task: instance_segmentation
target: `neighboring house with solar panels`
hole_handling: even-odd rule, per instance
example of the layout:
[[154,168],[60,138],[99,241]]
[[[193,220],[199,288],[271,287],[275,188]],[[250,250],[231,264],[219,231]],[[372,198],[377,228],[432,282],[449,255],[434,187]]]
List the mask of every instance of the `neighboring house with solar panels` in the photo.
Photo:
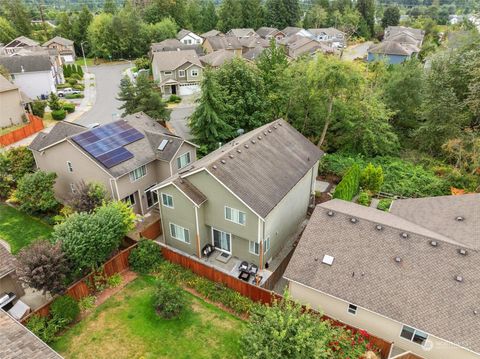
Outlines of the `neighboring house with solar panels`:
[[306,218],[308,207],[312,203],[315,192],[315,182],[319,161],[324,153],[286,122],[282,120],[276,120],[237,138],[192,164],[154,188],[158,191],[163,231],[163,244],[199,258],[205,257],[203,249],[210,245],[215,247],[217,253],[209,256],[212,264],[227,263],[232,257],[255,264],[261,269],[274,258],[297,231],[299,226]]
[[29,147],[32,151],[38,168],[42,170],[56,173],[55,194],[60,201],[68,200],[79,181],[91,182],[95,181],[103,184],[112,199],[130,201],[136,213],[144,214],[157,207],[158,199],[152,187],[187,166],[196,159],[196,145],[173,134],[144,113],[138,113],[114,122],[91,129],[70,122],[61,122],[55,125],[49,133],[39,133]]
[[427,359],[480,359],[480,194],[461,195],[399,200],[394,200],[390,213],[337,199],[326,202],[316,207],[283,276],[288,280],[292,297],[346,324],[363,329],[394,344],[390,358],[408,352]]

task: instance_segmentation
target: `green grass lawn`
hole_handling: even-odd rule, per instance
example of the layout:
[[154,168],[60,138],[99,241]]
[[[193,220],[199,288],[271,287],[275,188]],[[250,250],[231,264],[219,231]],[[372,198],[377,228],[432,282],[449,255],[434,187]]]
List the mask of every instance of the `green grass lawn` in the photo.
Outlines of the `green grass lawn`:
[[49,237],[52,231],[52,227],[35,218],[21,212],[16,209],[0,203],[0,238],[6,241],[11,245],[12,253],[16,254],[19,250],[33,241],[40,238],[45,238]]
[[143,358],[147,359],[160,358],[183,359],[196,358],[230,359],[239,357],[239,336],[244,327],[243,321],[188,293],[189,308],[179,318],[168,320],[163,319],[156,314],[153,305],[153,295],[155,287],[155,279],[151,277],[140,277],[128,285],[121,291],[96,308],[92,314],[70,329],[51,346],[67,359],[80,358],[93,358],[100,359]]

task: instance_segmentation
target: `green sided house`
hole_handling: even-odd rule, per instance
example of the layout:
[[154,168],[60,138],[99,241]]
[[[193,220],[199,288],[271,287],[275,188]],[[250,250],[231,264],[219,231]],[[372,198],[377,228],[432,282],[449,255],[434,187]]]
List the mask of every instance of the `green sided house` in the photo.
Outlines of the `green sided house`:
[[[319,160],[324,153],[283,120],[276,120],[235,139],[175,174],[154,188],[158,191],[163,237],[159,240],[162,244],[217,265],[223,263],[245,261],[258,266],[261,270],[272,261],[306,218],[308,208],[313,202],[315,183]],[[215,247],[213,254],[207,256],[205,250],[210,245]]]

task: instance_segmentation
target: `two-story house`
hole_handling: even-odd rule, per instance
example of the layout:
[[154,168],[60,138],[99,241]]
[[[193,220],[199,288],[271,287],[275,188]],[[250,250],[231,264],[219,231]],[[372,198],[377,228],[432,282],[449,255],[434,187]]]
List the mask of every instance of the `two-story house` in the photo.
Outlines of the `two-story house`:
[[153,53],[152,70],[154,80],[161,89],[162,93],[166,96],[171,95],[190,95],[200,91],[200,84],[203,73],[203,66],[197,54],[194,50],[181,50],[179,51],[171,51],[157,52]]
[[75,54],[74,41],[59,36],[56,36],[45,43],[41,46],[51,49],[56,49],[59,53],[62,59],[62,64],[69,63],[73,63],[76,58]]
[[203,38],[189,30],[183,29],[181,29],[177,34],[176,38],[182,43],[186,45],[196,45],[194,44],[201,45],[203,42]]
[[225,50],[231,52],[240,57],[242,54],[243,47],[238,38],[231,36],[215,36],[209,37],[204,39],[203,46],[204,49],[207,54],[220,50]]
[[253,37],[259,37],[259,35],[251,28],[234,28],[227,32],[226,35],[235,37],[240,40],[241,39],[245,39]]
[[285,34],[281,31],[276,28],[270,27],[262,27],[258,29],[257,29],[256,33],[262,38],[268,40],[272,39],[273,37],[277,42],[285,37]]
[[129,201],[136,213],[145,214],[155,207],[158,201],[156,192],[152,191],[153,186],[183,169],[196,159],[196,145],[176,136],[144,113],[136,113],[114,122],[91,129],[70,122],[58,122],[49,133],[39,133],[29,147],[34,156],[37,167],[41,170],[56,173],[55,195],[62,202],[67,201],[80,181],[102,183],[111,199]]
[[16,53],[20,50],[28,48],[37,47],[41,46],[40,45],[37,41],[31,39],[25,36],[20,36],[7,43],[2,49],[4,54],[9,55],[15,54]]
[[21,124],[25,114],[25,108],[23,100],[19,90],[18,86],[13,84],[0,74],[0,128]]
[[276,256],[306,218],[308,207],[312,202],[315,191],[315,182],[319,161],[323,153],[319,149],[284,120],[276,120],[234,139],[208,155],[186,167],[154,188],[158,193],[164,244],[199,258],[204,257],[202,249],[212,244],[219,253],[215,257],[226,261],[233,257],[256,264],[261,269]]
[[308,30],[314,37],[317,41],[329,42],[333,48],[342,48],[346,46],[345,33],[337,29],[331,27],[329,28],[312,28]]

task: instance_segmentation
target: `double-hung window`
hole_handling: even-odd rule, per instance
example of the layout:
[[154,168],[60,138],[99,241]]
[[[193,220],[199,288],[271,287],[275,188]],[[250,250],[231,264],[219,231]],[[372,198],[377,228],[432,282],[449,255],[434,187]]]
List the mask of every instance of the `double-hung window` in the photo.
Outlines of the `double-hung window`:
[[348,313],[355,315],[356,315],[357,310],[357,306],[352,304],[349,304],[348,309]]
[[173,197],[170,195],[163,193],[162,194],[162,202],[163,206],[171,208],[174,208]]
[[142,166],[129,173],[131,182],[134,182],[140,179],[145,176],[146,176],[147,171],[145,165]]
[[198,69],[192,69],[191,71],[191,75],[192,77],[196,77],[200,74],[199,73]]
[[179,70],[178,73],[179,77],[185,77],[185,70]]
[[183,154],[177,158],[177,165],[178,169],[180,169],[188,165],[191,161],[191,159],[190,152],[188,152]]
[[259,255],[260,251],[260,246],[258,242],[254,241],[249,241],[249,252],[252,254]]
[[158,203],[158,196],[157,191],[152,190],[150,189],[156,185],[153,185],[151,186],[145,190],[145,194],[147,201],[147,205],[149,209],[151,207]]
[[173,223],[170,223],[170,233],[172,238],[174,238],[178,240],[189,244],[190,242],[189,234],[189,230]]
[[401,337],[408,340],[418,344],[423,346],[426,342],[428,338],[428,334],[425,333],[414,328],[404,325],[400,334]]
[[246,221],[246,213],[236,209],[225,206],[225,219],[233,222],[238,224],[245,225]]

